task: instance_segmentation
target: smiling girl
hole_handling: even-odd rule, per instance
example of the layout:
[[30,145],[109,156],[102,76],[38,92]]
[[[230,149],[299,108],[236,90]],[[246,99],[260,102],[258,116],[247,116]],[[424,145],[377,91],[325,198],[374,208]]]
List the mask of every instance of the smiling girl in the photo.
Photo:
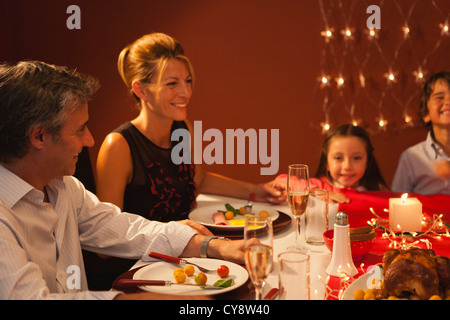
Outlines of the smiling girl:
[[[311,189],[318,188],[328,190],[330,201],[341,202],[349,202],[349,200],[341,191],[345,189],[353,189],[359,191],[384,191],[388,189],[379,169],[373,153],[374,149],[372,145],[367,131],[361,127],[350,124],[343,124],[329,131],[323,143],[318,167],[315,177],[309,179]],[[276,179],[279,184],[286,183],[287,174],[281,174]]]
[[387,190],[386,184],[381,174],[373,153],[374,149],[367,133],[362,127],[354,126],[351,124],[343,124],[331,130],[327,135],[323,143],[319,164],[315,177],[310,179],[311,188],[315,187],[325,189],[330,191],[330,199],[339,202],[348,202],[347,196],[339,192],[343,189],[354,189],[358,191],[372,191]]

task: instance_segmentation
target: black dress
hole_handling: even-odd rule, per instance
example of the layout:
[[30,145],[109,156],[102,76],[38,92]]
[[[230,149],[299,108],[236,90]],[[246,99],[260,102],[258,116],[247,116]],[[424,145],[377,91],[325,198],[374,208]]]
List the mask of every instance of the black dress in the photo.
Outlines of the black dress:
[[[127,122],[115,130],[125,138],[129,146],[132,159],[133,169],[132,181],[125,187],[123,211],[138,214],[152,220],[165,222],[186,219],[190,210],[196,206],[196,189],[194,181],[195,168],[193,164],[174,164],[171,158],[172,149],[180,142],[175,141],[170,149],[160,148],[142,134],[131,122]],[[171,131],[181,128],[188,130],[184,121],[174,121]]]

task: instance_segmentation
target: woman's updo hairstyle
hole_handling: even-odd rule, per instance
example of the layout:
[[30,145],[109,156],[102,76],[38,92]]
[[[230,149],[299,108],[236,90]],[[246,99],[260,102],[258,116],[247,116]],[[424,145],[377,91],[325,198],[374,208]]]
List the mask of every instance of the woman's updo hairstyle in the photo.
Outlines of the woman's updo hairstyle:
[[144,83],[150,83],[153,76],[156,75],[157,83],[160,83],[162,74],[166,67],[170,59],[177,59],[185,63],[189,73],[193,78],[193,69],[189,60],[184,54],[184,50],[180,44],[174,38],[162,33],[152,33],[143,36],[124,48],[119,55],[118,62],[118,71],[126,85],[137,101],[140,105],[140,98],[133,92],[132,84],[135,80]]

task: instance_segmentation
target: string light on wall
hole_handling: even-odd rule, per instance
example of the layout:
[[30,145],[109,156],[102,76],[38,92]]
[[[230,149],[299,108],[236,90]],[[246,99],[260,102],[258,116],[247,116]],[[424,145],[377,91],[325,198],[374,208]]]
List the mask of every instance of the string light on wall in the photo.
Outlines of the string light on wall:
[[333,33],[334,29],[327,29],[321,32],[321,37],[322,35],[325,39],[326,44],[327,43],[330,42],[333,36]]
[[404,120],[405,124],[404,126],[406,127],[410,127],[414,126],[413,120],[412,116],[407,112],[409,111],[405,111],[403,115]]
[[323,75],[317,79],[321,82],[321,88],[326,87],[330,85],[330,81],[331,77],[326,75]]
[[449,35],[449,26],[447,21],[443,22],[445,23],[442,23],[439,25],[441,29],[441,35]]
[[346,28],[342,30],[341,29],[341,34],[342,34],[345,40],[352,40],[354,38],[353,35],[353,30],[355,29],[347,28],[349,27]]
[[330,130],[331,128],[331,126],[327,118],[325,122],[321,122],[321,124],[320,124],[322,128],[322,134],[324,134]]
[[[418,126],[417,108],[420,92],[427,76],[447,67],[447,53],[450,48],[449,38],[450,0],[394,0],[377,2],[382,15],[390,18],[382,21],[381,29],[369,29],[366,24],[367,16],[366,11],[368,3],[358,0],[319,0],[319,6],[324,28],[319,32],[323,40],[321,59],[321,75],[316,78],[322,101],[323,117],[320,122],[320,130],[325,133],[335,125],[346,122],[350,122],[355,125],[362,125],[372,132],[390,132]],[[441,63],[436,63],[437,58]]]
[[336,83],[338,88],[342,88],[344,85],[344,81],[345,83],[343,76],[341,74],[336,78],[335,79]]
[[419,67],[415,72],[414,70],[413,75],[415,78],[415,82],[420,85],[422,85],[424,83],[426,74],[423,70],[422,72],[422,69],[419,65]]
[[377,118],[378,125],[381,130],[386,130],[387,126],[389,122],[385,119],[384,118],[381,114],[380,117]]
[[375,40],[379,38],[379,30],[377,29],[367,29],[363,31],[365,33],[368,40]]
[[390,68],[388,72],[384,74],[385,79],[386,78],[388,83],[391,84],[396,82],[397,81],[396,78],[397,74],[398,76],[398,72],[391,71],[393,70],[391,69]]
[[404,35],[404,39],[407,39],[409,37],[410,33],[410,28],[406,25],[402,27],[403,35]]
[[361,119],[356,119],[354,114],[355,108],[355,104],[352,104],[350,109],[351,121],[351,122],[353,126],[357,126],[361,125],[362,121]]

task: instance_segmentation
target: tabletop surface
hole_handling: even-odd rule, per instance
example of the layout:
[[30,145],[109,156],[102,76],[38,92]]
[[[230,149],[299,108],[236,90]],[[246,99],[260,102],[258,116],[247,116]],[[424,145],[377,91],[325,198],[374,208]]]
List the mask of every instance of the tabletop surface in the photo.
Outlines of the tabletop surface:
[[[398,197],[398,194],[387,192],[369,192],[365,193],[347,192],[347,196],[352,200],[349,204],[329,204],[329,225],[331,229],[334,222],[334,217],[338,211],[342,210],[348,213],[350,227],[356,227],[367,225],[367,221],[374,217],[373,212],[382,215],[387,215],[383,210],[388,207],[389,197]],[[327,276],[326,269],[331,259],[331,251],[324,245],[311,245],[306,243],[303,238],[302,243],[310,255],[310,300],[334,299],[343,283],[337,280],[326,282]],[[278,288],[278,254],[288,250],[288,247],[293,245],[295,241],[294,223],[288,223],[279,230],[274,232],[274,261],[273,268],[267,279],[263,292],[263,296],[273,288]],[[383,239],[383,231],[378,231],[376,241],[370,252],[360,261],[355,264],[359,272],[354,278],[358,278],[374,265],[380,264],[384,253],[393,243],[392,239]],[[442,195],[434,196],[417,196],[423,204],[424,215],[431,216],[442,213],[444,221],[450,221],[450,196]],[[447,237],[427,237],[426,241],[417,241],[419,246],[430,246],[439,255],[450,256],[450,248]],[[213,195],[200,194],[197,198],[197,208],[217,204],[221,206],[226,203],[240,201],[245,205],[245,200]],[[273,209],[287,215],[293,219],[287,202],[279,205],[273,205]],[[149,262],[138,261],[131,269],[144,266]],[[250,298],[240,296],[234,297],[231,291],[225,299],[233,299]],[[330,295],[330,291],[336,291]]]

